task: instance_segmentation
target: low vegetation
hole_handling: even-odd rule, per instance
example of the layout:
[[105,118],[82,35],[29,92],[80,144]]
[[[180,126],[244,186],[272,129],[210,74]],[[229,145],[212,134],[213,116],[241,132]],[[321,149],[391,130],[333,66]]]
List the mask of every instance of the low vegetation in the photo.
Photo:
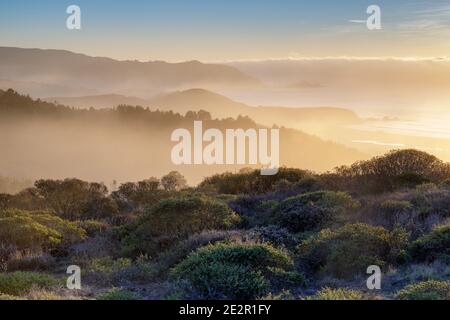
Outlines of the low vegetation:
[[426,281],[413,284],[407,286],[401,290],[396,294],[396,298],[400,300],[450,300],[450,281]]
[[[409,299],[449,299],[450,211],[449,165],[428,154],[414,150],[402,150],[323,174],[294,169],[282,168],[277,176],[263,177],[258,171],[246,170],[209,177],[197,186],[189,188],[180,172],[171,172],[160,179],[153,177],[116,186],[112,192],[103,184],[70,179],[62,180],[39,180],[14,193],[0,195],[0,299],[90,299],[113,300],[162,299],[293,299],[316,300]],[[82,290],[65,289],[66,269],[70,265],[79,265],[82,271]],[[375,292],[369,291],[366,285],[368,266],[378,265],[383,272],[382,289]]]

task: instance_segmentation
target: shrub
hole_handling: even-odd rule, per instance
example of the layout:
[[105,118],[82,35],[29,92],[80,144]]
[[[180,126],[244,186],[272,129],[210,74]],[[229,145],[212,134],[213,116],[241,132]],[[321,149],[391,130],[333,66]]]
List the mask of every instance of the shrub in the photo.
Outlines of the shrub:
[[137,294],[127,290],[118,288],[113,288],[108,291],[97,296],[98,301],[99,300],[113,300],[117,301],[122,300],[141,300],[142,298],[141,296]]
[[396,229],[391,232],[381,227],[375,227],[363,224],[348,224],[336,230],[326,229],[312,236],[303,242],[298,248],[300,259],[304,261],[312,270],[320,270],[326,274],[330,274],[338,278],[350,278],[365,272],[368,266],[373,265],[385,266],[390,263],[394,263],[400,258],[404,256],[404,249],[406,248],[408,237],[407,233],[401,229]]
[[319,291],[313,296],[312,297],[308,297],[308,300],[363,300],[365,296],[361,292],[353,290],[342,288],[333,289],[331,288],[324,288]]
[[273,209],[278,205],[278,201],[272,199],[271,195],[244,195],[246,196],[241,196],[234,200],[229,203],[230,207],[241,216],[243,217],[243,223],[241,223],[247,227],[251,227],[265,225],[271,223]]
[[402,218],[410,213],[414,206],[409,201],[393,200],[387,200],[382,202],[380,206],[381,213],[381,217],[386,223],[386,225],[391,227],[402,221]]
[[450,279],[450,264],[443,262],[437,260],[432,263],[425,263],[415,264],[417,263],[408,264],[397,269],[394,273],[389,276],[391,280],[390,281],[394,283],[413,283],[422,281],[433,280],[445,280]]
[[360,221],[367,221],[371,224],[378,225],[391,229],[397,226],[404,228],[410,232],[412,239],[416,239],[424,234],[432,231],[435,226],[445,223],[450,217],[450,190],[442,189],[432,189],[427,191],[407,190],[377,197],[367,197],[364,199],[367,204],[364,208],[364,210],[360,210]]
[[414,260],[430,262],[439,259],[446,261],[450,261],[450,224],[448,225],[439,227],[435,229],[430,233],[421,237],[412,243],[409,248],[409,252],[411,256]]
[[238,221],[238,216],[224,203],[205,196],[186,196],[179,198],[172,198],[160,201],[157,205],[148,209],[138,220],[127,229],[122,231],[125,233],[124,242],[126,252],[134,255],[145,254],[153,255],[165,251],[177,241],[207,229],[225,229],[230,227]]
[[441,184],[441,187],[445,189],[450,189],[450,179],[448,179],[444,180]]
[[33,287],[44,288],[48,288],[59,284],[59,281],[52,276],[40,273],[16,271],[11,273],[0,273],[0,292],[4,294],[18,296],[25,294]]
[[192,270],[188,277],[192,285],[202,293],[204,297],[208,298],[223,299],[249,299],[256,298],[266,293],[269,288],[269,281],[262,275],[261,271],[256,271],[247,266],[236,264],[220,262],[213,262],[207,265],[203,264]]
[[408,201],[387,200],[381,204],[381,208],[385,213],[389,215],[393,215],[407,211],[411,209],[412,208],[412,204]]
[[294,265],[290,257],[282,251],[278,250],[267,244],[232,244],[218,243],[220,244],[211,245],[204,247],[191,254],[187,258],[174,268],[173,272],[176,277],[188,280],[203,296],[208,298],[237,299],[250,299],[259,297],[265,294],[271,285],[270,279],[273,274],[272,268],[286,270]]
[[242,171],[237,174],[227,173],[215,175],[211,177],[206,178],[199,186],[201,189],[214,190],[218,193],[227,194],[261,194],[274,191],[279,182],[282,181],[290,183],[295,183],[302,179],[310,173],[299,169],[280,168],[276,175],[268,176],[262,176],[259,170]]
[[121,271],[131,266],[132,262],[130,259],[122,258],[115,260],[110,257],[103,257],[101,258],[95,258],[90,261],[87,267],[87,278],[91,281],[103,285],[113,284],[119,282],[119,276]]
[[303,287],[307,285],[309,281],[303,273],[296,271],[287,271],[281,268],[270,268],[271,276],[270,274],[270,279],[272,287],[277,287],[281,288],[290,287]]
[[107,197],[108,190],[103,184],[95,183],[90,183],[76,179],[66,179],[64,180],[39,180],[35,182],[35,190],[45,200],[46,204],[56,212],[60,216],[67,219],[90,218],[96,218],[109,217],[117,213],[117,207],[114,201]]
[[344,213],[348,210],[357,208],[359,204],[355,201],[346,193],[338,192],[320,191],[289,198],[281,202],[274,210],[274,221],[281,226],[293,232],[301,232],[318,229],[336,220],[338,216]]
[[173,171],[168,174],[162,177],[161,180],[161,185],[163,186],[166,191],[177,191],[182,189],[186,187],[187,186],[187,182],[185,178],[178,172],[177,171]]
[[146,256],[141,256],[132,264],[118,271],[116,277],[119,281],[117,282],[124,282],[128,283],[129,282],[148,283],[149,281],[153,281],[160,275],[160,271],[155,263],[150,262]]
[[336,173],[327,177],[331,184],[340,189],[349,190],[361,193],[364,192],[373,192],[378,193],[395,190],[397,188],[410,187],[414,187],[425,182],[440,182],[450,177],[450,166],[435,157],[435,156],[413,149],[407,150],[394,150],[382,156],[365,161],[361,161],[349,166],[343,166],[336,169]]
[[265,227],[259,227],[252,229],[250,233],[263,242],[268,242],[278,247],[282,247],[291,248],[295,247],[298,243],[297,237],[290,233],[287,229],[283,228],[274,225],[270,225]]
[[19,249],[26,249],[33,248],[37,249],[44,248],[54,248],[61,245],[67,245],[85,238],[85,233],[83,229],[77,227],[76,224],[62,219],[44,211],[31,212],[14,209],[0,212],[0,241],[7,244],[16,246]]
[[288,290],[282,290],[281,292],[276,294],[272,293],[270,293],[261,299],[261,300],[266,301],[281,301],[283,300],[288,301],[292,301],[296,300],[294,295]]
[[0,301],[15,300],[23,300],[18,297],[16,296],[2,294],[0,292]]
[[56,262],[54,257],[49,254],[45,253],[37,253],[29,252],[17,251],[10,256],[7,262],[7,271],[43,271],[48,270],[54,267]]
[[428,192],[438,190],[438,187],[433,183],[424,183],[416,186],[416,190],[419,192]]
[[245,238],[245,233],[237,230],[207,230],[199,234],[193,235],[175,245],[170,249],[160,254],[157,262],[161,273],[166,272],[170,268],[179,263],[191,253],[204,246],[224,241],[231,242],[240,241]]
[[300,193],[315,192],[320,190],[324,190],[326,187],[323,183],[318,177],[314,176],[308,176],[297,182],[294,186],[295,189]]
[[395,296],[396,299],[401,300],[450,300],[450,282],[446,281],[439,281],[431,280],[429,281],[425,281],[409,285],[404,288],[398,292]]
[[63,297],[62,297],[56,293],[49,290],[35,287],[32,287],[26,295],[25,298],[28,300],[36,300],[40,301],[51,300],[63,300]]
[[151,178],[137,182],[128,182],[120,185],[117,190],[111,193],[111,198],[114,200],[118,207],[120,212],[131,212],[138,208],[143,208],[150,203],[155,203],[164,198],[168,198],[173,194],[171,192],[160,189],[160,180],[153,177]]
[[77,225],[81,228],[85,230],[88,236],[93,236],[99,233],[106,231],[108,227],[107,223],[95,220],[85,220],[81,221],[77,221]]

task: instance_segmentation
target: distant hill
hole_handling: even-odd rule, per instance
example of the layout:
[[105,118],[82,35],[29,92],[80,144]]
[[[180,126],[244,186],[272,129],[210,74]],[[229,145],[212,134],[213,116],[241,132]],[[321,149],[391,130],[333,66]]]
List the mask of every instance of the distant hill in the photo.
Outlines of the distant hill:
[[160,96],[149,101],[151,106],[165,110],[172,110],[182,113],[191,110],[198,110],[202,109],[211,113],[214,117],[225,118],[229,116],[246,115],[258,122],[267,125],[275,124],[291,127],[293,123],[296,125],[305,122],[315,121],[339,123],[356,123],[362,121],[353,111],[341,108],[325,107],[303,108],[271,107],[254,107],[241,103],[236,102],[222,95],[202,89],[192,89],[190,90],[175,92]]
[[[161,61],[140,62],[136,61],[120,61],[108,58],[96,57],[60,50],[29,49],[6,47],[0,47],[0,80],[28,82],[51,86],[73,87],[76,95],[80,95],[80,87],[93,88],[102,94],[114,92],[120,94],[141,96],[152,91],[158,92],[196,86],[209,87],[240,87],[259,86],[260,82],[230,66],[214,64],[206,64],[196,61],[191,61],[179,63],[169,63]],[[39,97],[43,94],[47,96],[67,95],[63,93],[53,91],[49,93],[42,92]],[[87,95],[93,94],[91,90]]]
[[149,101],[140,98],[121,95],[115,94],[109,94],[107,95],[84,96],[82,97],[55,97],[45,98],[42,100],[49,102],[53,102],[58,104],[62,104],[68,106],[80,108],[85,108],[92,107],[97,109],[104,108],[109,108],[114,107],[119,105],[144,106],[149,106]]
[[[0,149],[5,156],[0,157],[0,175],[16,177],[26,177],[31,179],[47,177],[52,178],[75,177],[90,181],[131,181],[153,176],[159,176],[172,170],[178,170],[186,176],[190,183],[197,183],[205,177],[215,173],[239,170],[243,166],[176,166],[172,164],[170,157],[171,148],[176,144],[169,139],[173,130],[180,128],[191,128],[195,119],[203,120],[205,128],[231,129],[235,128],[264,128],[246,116],[235,119],[215,120],[200,114],[185,116],[172,112],[156,111],[140,107],[123,106],[116,108],[98,110],[90,109],[79,110],[34,99],[16,93],[12,90],[0,91]],[[280,129],[280,161],[283,166],[321,171],[329,170],[338,165],[349,164],[367,157],[360,152],[293,129]]]
[[40,82],[28,81],[21,81],[7,80],[1,79],[2,75],[0,75],[0,89],[6,90],[10,88],[14,88],[18,92],[31,95],[32,97],[41,98],[52,95],[57,94],[64,97],[69,96],[92,95],[96,95],[99,93],[97,90],[80,86],[76,86],[73,84],[66,86],[54,83],[55,84],[48,84]]
[[210,112],[214,118],[221,118],[236,117],[240,115],[245,115],[264,125],[271,126],[275,124],[288,127],[299,128],[303,125],[309,125],[313,124],[317,125],[332,124],[338,125],[359,123],[361,120],[353,111],[340,108],[326,107],[304,108],[270,107],[255,107],[234,101],[222,95],[203,89],[190,89],[183,91],[179,91],[161,95],[148,100],[118,95],[112,95],[90,96],[74,98],[67,98],[63,97],[55,98],[45,98],[44,101],[55,102],[70,106],[87,108],[91,106],[97,108],[112,107],[122,104],[148,106],[152,109],[156,109],[168,111],[172,111],[184,114],[189,111],[195,111],[204,110]]
[[245,104],[236,102],[222,95],[203,89],[190,89],[183,91],[179,91],[161,95],[149,100],[150,105],[154,108],[157,108],[163,110],[171,110],[182,113],[186,113],[188,111],[195,111],[203,109],[211,113],[214,117],[223,118],[243,114],[251,107]]

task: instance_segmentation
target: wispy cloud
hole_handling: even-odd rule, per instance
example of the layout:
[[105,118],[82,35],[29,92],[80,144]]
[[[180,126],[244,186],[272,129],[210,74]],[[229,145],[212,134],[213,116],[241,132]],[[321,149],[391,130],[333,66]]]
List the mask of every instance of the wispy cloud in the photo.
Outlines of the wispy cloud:
[[439,6],[439,7],[423,9],[415,11],[414,14],[421,16],[431,18],[429,17],[442,18],[446,18],[450,17],[450,5],[445,5],[443,6]]
[[276,58],[260,59],[250,59],[228,60],[221,60],[207,61],[213,63],[245,63],[252,62],[256,63],[271,62],[294,61],[316,61],[320,62],[333,61],[346,61],[350,62],[355,61],[372,61],[387,62],[391,61],[410,62],[435,62],[450,63],[450,57],[445,56],[439,57],[397,57],[393,56],[391,57],[387,56],[373,57],[366,56],[362,57],[354,56],[334,56],[316,57],[308,56],[300,57],[297,52],[295,57],[289,56]]
[[[449,33],[450,35],[450,5],[440,5],[435,7],[413,10],[407,19],[403,19],[401,22],[396,24],[396,31],[403,35],[426,36],[436,36]],[[430,6],[429,2],[427,2],[426,6]]]

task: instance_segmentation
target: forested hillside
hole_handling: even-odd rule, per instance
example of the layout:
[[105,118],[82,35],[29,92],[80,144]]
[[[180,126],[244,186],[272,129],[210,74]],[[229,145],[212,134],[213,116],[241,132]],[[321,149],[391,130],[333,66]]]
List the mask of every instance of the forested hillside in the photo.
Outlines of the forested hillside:
[[[152,111],[148,108],[121,105],[115,108],[98,110],[88,109],[76,109],[37,100],[18,94],[12,90],[0,91],[0,149],[9,156],[0,158],[0,174],[18,178],[35,179],[44,177],[53,178],[75,177],[90,181],[102,181],[109,184],[114,180],[121,181],[135,181],[144,176],[157,176],[161,173],[177,170],[183,173],[191,185],[200,182],[203,177],[219,172],[240,170],[243,166],[197,166],[193,167],[173,165],[170,157],[172,148],[175,144],[170,140],[171,134],[175,129],[182,128],[192,129],[194,120],[202,120],[204,128],[230,129],[265,128],[247,117],[230,118],[218,120],[212,118],[208,112],[188,112],[184,115],[168,111]],[[330,170],[336,166],[353,162],[365,158],[364,154],[341,145],[325,141],[297,130],[282,128],[280,132],[280,158],[282,166],[295,167],[320,171]]]

